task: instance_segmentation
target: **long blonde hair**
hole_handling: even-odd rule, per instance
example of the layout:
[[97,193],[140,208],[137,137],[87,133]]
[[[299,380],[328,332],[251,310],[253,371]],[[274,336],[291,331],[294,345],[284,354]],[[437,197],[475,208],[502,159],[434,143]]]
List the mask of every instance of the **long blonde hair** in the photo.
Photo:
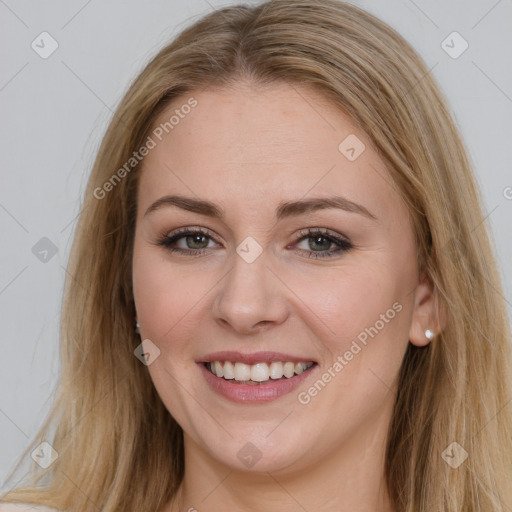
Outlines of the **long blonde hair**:
[[[437,85],[421,59],[399,35],[382,22],[358,8],[333,0],[276,0],[255,7],[233,6],[210,13],[188,28],[150,62],[129,89],[112,118],[90,176],[70,258],[61,325],[61,376],[56,400],[49,417],[20,461],[41,441],[48,441],[60,455],[46,471],[35,465],[29,482],[7,493],[3,500],[48,505],[64,510],[116,512],[159,509],[174,496],[184,474],[183,433],[157,395],[146,369],[132,353],[141,340],[134,331],[134,305],[131,280],[131,263],[136,213],[136,194],[141,165],[136,165],[101,198],[97,193],[145,142],[156,117],[173,99],[211,85],[223,86],[245,78],[257,83],[285,82],[313,87],[346,112],[368,134],[410,210],[416,234],[419,265],[434,284],[435,296],[446,322],[443,332],[424,349],[409,344],[400,372],[397,398],[389,431],[386,459],[387,486],[398,512],[496,512],[512,506],[512,444],[510,331],[500,282],[474,180],[466,152]],[[468,453],[468,458],[454,470],[441,455],[455,441]]]

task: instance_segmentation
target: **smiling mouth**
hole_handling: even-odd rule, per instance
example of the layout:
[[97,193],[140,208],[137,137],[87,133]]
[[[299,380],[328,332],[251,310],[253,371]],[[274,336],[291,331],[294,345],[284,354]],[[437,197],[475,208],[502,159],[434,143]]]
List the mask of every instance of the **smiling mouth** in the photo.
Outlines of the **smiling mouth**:
[[307,371],[317,364],[311,361],[307,362],[284,362],[274,361],[269,364],[263,362],[251,365],[239,362],[222,361],[204,362],[206,369],[217,377],[232,381],[233,383],[255,385],[268,383],[274,381],[290,379]]

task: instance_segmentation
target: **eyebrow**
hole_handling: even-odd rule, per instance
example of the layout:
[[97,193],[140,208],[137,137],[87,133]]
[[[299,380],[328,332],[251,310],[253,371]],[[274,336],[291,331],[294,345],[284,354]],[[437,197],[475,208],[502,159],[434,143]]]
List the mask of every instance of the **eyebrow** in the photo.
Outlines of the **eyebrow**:
[[[293,201],[281,202],[276,211],[276,219],[280,220],[287,217],[295,216],[319,210],[332,208],[339,209],[352,213],[357,213],[373,220],[377,220],[376,216],[363,206],[340,196],[331,196],[324,198],[317,198]],[[151,213],[164,207],[173,206],[195,213],[215,218],[221,219],[225,216],[223,209],[212,202],[179,195],[168,195],[160,198],[150,205],[144,214],[144,217]]]

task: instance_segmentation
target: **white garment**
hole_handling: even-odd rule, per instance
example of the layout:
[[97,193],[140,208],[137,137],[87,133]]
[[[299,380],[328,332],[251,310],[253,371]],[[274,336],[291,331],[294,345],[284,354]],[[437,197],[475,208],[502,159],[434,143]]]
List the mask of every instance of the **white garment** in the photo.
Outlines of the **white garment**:
[[48,507],[26,504],[12,503],[8,503],[2,502],[0,505],[0,512],[59,512],[55,509],[49,508]]

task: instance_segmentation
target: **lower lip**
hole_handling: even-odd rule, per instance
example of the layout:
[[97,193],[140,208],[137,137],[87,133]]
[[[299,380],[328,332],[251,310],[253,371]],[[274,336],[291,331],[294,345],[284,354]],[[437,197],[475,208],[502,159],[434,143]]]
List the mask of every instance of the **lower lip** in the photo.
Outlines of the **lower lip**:
[[264,384],[236,384],[231,381],[223,378],[219,378],[208,370],[203,363],[198,363],[203,375],[210,386],[215,392],[234,402],[241,403],[249,403],[266,402],[271,401],[291,392],[299,386],[313,372],[317,365],[314,365],[299,375],[286,379],[271,381]]

